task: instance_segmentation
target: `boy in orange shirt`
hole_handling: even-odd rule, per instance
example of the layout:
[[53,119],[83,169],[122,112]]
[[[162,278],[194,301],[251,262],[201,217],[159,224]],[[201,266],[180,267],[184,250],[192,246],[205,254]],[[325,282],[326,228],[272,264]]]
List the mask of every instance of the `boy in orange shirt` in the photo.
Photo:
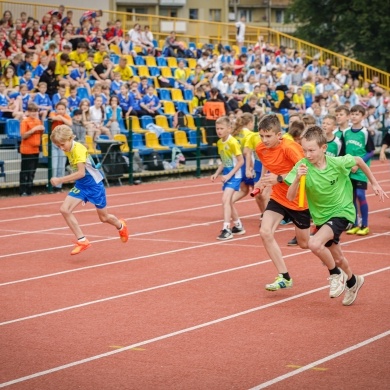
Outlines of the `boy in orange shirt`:
[[288,185],[283,181],[295,164],[303,158],[304,154],[301,145],[295,142],[282,137],[282,131],[280,123],[276,115],[270,114],[263,117],[258,126],[259,132],[262,142],[257,145],[256,152],[263,165],[263,172],[268,172],[254,185],[261,190],[268,186],[272,186],[272,190],[268,204],[264,213],[260,230],[260,234],[265,248],[269,256],[273,262],[278,272],[278,275],[273,283],[266,284],[265,288],[270,291],[274,291],[284,288],[289,288],[293,286],[293,281],[289,274],[280,249],[275,239],[275,232],[281,221],[287,218],[291,219],[295,226],[295,232],[298,243],[301,248],[307,248],[310,235],[310,214],[306,202],[303,209],[298,207],[298,196],[291,202],[287,198]]
[[41,136],[44,130],[44,126],[38,116],[38,106],[33,103],[29,103],[27,110],[27,116],[21,123],[21,143],[20,147],[21,159],[20,186],[20,196],[28,196],[32,195],[33,182],[39,159],[39,150],[41,142]]

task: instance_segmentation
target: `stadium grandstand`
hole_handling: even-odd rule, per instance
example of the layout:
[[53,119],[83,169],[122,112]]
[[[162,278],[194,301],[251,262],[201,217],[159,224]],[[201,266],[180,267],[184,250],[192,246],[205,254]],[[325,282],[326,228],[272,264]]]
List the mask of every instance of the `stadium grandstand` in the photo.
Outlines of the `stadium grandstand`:
[[31,177],[36,187],[48,185],[51,175],[65,175],[67,162],[63,153],[51,144],[49,135],[53,127],[61,123],[70,124],[78,140],[86,145],[91,155],[105,167],[106,178],[128,177],[131,184],[138,178],[160,175],[189,173],[198,175],[215,167],[218,163],[216,151],[215,119],[224,114],[228,115],[233,123],[244,112],[251,112],[258,121],[264,114],[273,113],[278,115],[283,128],[287,133],[291,116],[311,116],[320,127],[326,115],[334,115],[338,106],[362,105],[369,112],[364,122],[377,148],[381,146],[383,135],[390,126],[388,115],[390,75],[383,71],[269,28],[245,25],[243,38],[238,40],[236,23],[220,23],[100,10],[15,2],[1,2],[0,39],[1,76],[0,81],[0,188],[18,188],[21,166],[21,128],[32,112],[43,127],[39,134],[39,159]]

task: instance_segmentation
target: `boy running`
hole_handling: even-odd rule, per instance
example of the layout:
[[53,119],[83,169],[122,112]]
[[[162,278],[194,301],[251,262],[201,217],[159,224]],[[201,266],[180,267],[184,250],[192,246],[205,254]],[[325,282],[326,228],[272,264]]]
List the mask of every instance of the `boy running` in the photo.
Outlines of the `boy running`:
[[339,245],[340,235],[355,218],[355,210],[352,197],[352,185],[348,175],[354,166],[358,166],[367,176],[371,183],[374,191],[381,201],[387,196],[377,182],[371,171],[362,158],[349,155],[341,157],[326,156],[327,140],[322,129],[317,126],[313,126],[306,131],[302,138],[302,145],[306,157],[298,162],[284,180],[290,186],[287,193],[288,200],[294,199],[298,192],[300,177],[306,174],[306,194],[311,215],[318,230],[316,234],[310,237],[308,245],[310,250],[327,266],[330,276],[330,297],[335,298],[341,295],[346,287],[346,292],[342,304],[348,306],[354,302],[360,289],[364,282],[363,276],[353,274],[347,260],[344,256]]
[[280,123],[276,115],[270,114],[263,117],[259,124],[259,132],[262,142],[256,146],[256,152],[263,165],[263,169],[267,172],[255,186],[261,189],[267,186],[272,186],[272,190],[268,204],[264,213],[260,230],[260,234],[266,251],[276,267],[278,274],[274,282],[266,285],[266,290],[275,291],[284,288],[289,288],[293,286],[293,281],[289,274],[280,249],[275,239],[275,232],[278,226],[283,219],[290,218],[295,226],[295,232],[298,243],[301,248],[307,248],[309,238],[310,220],[310,214],[307,205],[302,209],[298,206],[298,196],[290,201],[286,197],[288,186],[283,181],[295,164],[303,158],[303,151],[301,145],[295,142],[282,137],[282,131]]
[[60,210],[65,220],[77,239],[75,248],[71,251],[71,255],[75,255],[89,248],[92,245],[84,235],[72,211],[82,202],[90,202],[95,205],[99,218],[102,222],[111,224],[117,228],[122,242],[128,242],[128,232],[126,224],[124,220],[120,220],[113,215],[108,214],[106,206],[106,195],[103,183],[103,177],[99,170],[94,167],[93,161],[84,145],[74,141],[75,137],[70,127],[66,125],[58,125],[52,132],[50,139],[57,147],[64,151],[69,160],[73,173],[63,177],[51,177],[51,183],[54,187],[64,183],[75,181],[75,185],[69,193],[62,205]]

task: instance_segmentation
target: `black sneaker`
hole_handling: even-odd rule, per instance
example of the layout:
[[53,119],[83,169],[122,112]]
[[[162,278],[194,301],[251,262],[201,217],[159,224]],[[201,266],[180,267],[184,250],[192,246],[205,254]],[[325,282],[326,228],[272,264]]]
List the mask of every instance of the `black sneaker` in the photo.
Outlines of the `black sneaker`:
[[229,229],[223,229],[220,234],[217,238],[219,240],[225,240],[232,239],[233,237],[232,231]]
[[289,246],[297,246],[298,244],[296,237],[294,237],[294,238],[290,240],[287,244]]
[[242,228],[238,228],[237,226],[234,226],[231,231],[233,233],[231,234],[237,235],[241,235],[246,233],[246,232],[243,226],[240,227]]

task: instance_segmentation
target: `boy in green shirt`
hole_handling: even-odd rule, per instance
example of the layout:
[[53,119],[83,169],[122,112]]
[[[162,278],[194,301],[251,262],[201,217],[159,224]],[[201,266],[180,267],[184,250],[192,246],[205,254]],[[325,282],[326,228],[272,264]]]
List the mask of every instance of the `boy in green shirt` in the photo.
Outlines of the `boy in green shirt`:
[[343,142],[339,137],[334,134],[336,127],[336,118],[331,115],[325,115],[322,124],[322,129],[324,130],[327,140],[327,144],[326,155],[335,157],[339,156],[344,155],[344,146]]
[[350,111],[347,105],[339,105],[335,110],[336,121],[338,126],[334,133],[339,139],[342,139],[344,132],[350,128],[349,122],[350,118]]
[[348,306],[354,302],[360,289],[364,282],[363,276],[353,274],[347,260],[344,256],[339,245],[340,235],[355,219],[355,208],[353,203],[352,186],[349,176],[352,167],[357,166],[366,174],[372,185],[374,191],[381,201],[387,196],[377,182],[374,176],[362,158],[349,155],[341,157],[326,156],[327,140],[325,134],[322,129],[317,126],[311,126],[302,137],[302,146],[306,157],[298,162],[284,180],[290,186],[287,193],[288,200],[294,199],[298,191],[301,176],[306,176],[306,184],[305,189],[310,212],[313,220],[318,229],[317,233],[309,239],[308,247],[328,268],[330,275],[330,297],[335,298],[341,295],[346,287],[346,293],[343,300],[343,305]]

